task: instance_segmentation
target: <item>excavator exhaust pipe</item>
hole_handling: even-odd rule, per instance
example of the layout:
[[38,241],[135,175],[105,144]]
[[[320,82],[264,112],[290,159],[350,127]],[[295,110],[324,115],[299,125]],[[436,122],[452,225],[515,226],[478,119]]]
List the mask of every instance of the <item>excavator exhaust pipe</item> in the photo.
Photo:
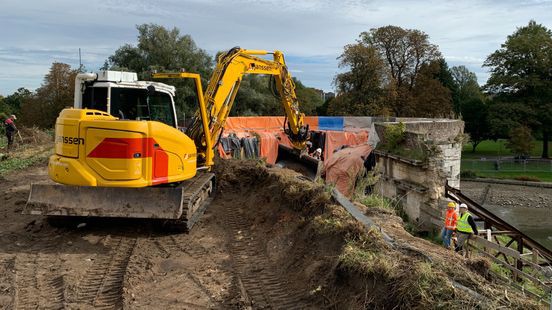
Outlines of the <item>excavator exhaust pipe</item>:
[[278,156],[276,162],[276,166],[293,170],[303,175],[313,181],[319,179],[321,175],[323,167],[322,161],[316,159],[306,154],[300,154],[294,149],[290,147],[283,145],[279,145],[278,152]]

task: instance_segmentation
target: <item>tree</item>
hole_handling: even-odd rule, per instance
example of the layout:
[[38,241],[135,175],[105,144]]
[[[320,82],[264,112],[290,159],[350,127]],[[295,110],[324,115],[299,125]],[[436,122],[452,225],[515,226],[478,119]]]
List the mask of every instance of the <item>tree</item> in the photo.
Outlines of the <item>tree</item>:
[[25,88],[22,87],[17,89],[14,93],[4,98],[4,104],[7,106],[11,113],[15,114],[19,114],[21,108],[22,102],[31,96],[32,96],[32,92],[29,90]]
[[472,152],[475,152],[476,148],[480,142],[498,136],[493,134],[490,123],[489,110],[489,106],[483,93],[478,83],[476,74],[472,72],[465,66],[454,66],[449,71],[454,85],[451,89],[455,114],[464,120],[465,124],[465,132],[469,133],[472,146]]
[[[150,80],[152,70],[165,71],[183,71],[200,73],[204,86],[212,71],[213,59],[203,50],[198,47],[190,35],[181,35],[180,30],[176,28],[169,30],[162,26],[154,24],[144,24],[137,26],[139,43],[135,46],[128,44],[123,45],[110,56],[104,65],[104,69],[130,70],[138,73],[140,79]],[[169,82],[177,88],[176,103],[179,119],[184,115],[190,115],[196,110],[195,89],[189,81],[176,79]]]
[[[311,87],[306,87],[299,79],[293,78],[295,83],[296,89],[296,94],[299,102],[301,111],[307,115],[317,115],[317,108],[323,105],[324,101],[323,100],[320,92],[315,89]],[[280,110],[284,110],[280,106]]]
[[470,142],[472,145],[472,152],[474,153],[479,143],[492,137],[491,127],[489,121],[489,110],[488,105],[484,102],[482,98],[476,98],[474,97],[462,103],[462,116],[465,123],[465,132],[469,133],[470,137]]
[[476,99],[480,99],[482,100],[484,96],[481,90],[477,81],[477,77],[475,73],[470,71],[467,67],[463,66],[455,66],[450,69],[451,76],[453,77],[454,87],[453,96],[454,110],[457,116],[463,116],[463,105],[469,102],[472,102]]
[[506,147],[512,151],[516,156],[528,157],[531,151],[533,144],[533,138],[531,134],[531,130],[526,126],[519,126],[512,129],[510,133],[510,138],[506,145]]
[[404,108],[407,115],[417,117],[439,117],[443,118],[451,116],[452,106],[451,90],[444,86],[440,79],[442,76],[442,63],[439,61],[434,61],[430,63],[422,65],[420,68],[416,78],[416,82],[411,92],[412,96],[410,104],[406,105]]
[[382,97],[384,93],[383,88],[383,83],[386,78],[386,71],[384,63],[378,54],[377,50],[373,47],[359,43],[345,46],[343,53],[339,58],[339,68],[348,68],[349,71],[339,74],[335,77],[334,82],[339,95],[328,104],[328,113],[334,115],[374,115],[380,113]]
[[[552,31],[534,21],[530,21],[527,26],[518,28],[513,34],[508,36],[504,44],[487,58],[484,65],[490,68],[491,75],[485,88],[502,103],[496,107],[508,108],[507,112],[513,110],[507,105],[513,105],[515,110],[527,111],[526,115],[532,118],[523,120],[521,124],[530,126],[542,135],[543,147],[542,158],[548,158],[548,143],[552,129],[552,79],[552,35]],[[509,122],[519,122],[514,119]]]
[[393,114],[397,116],[422,116],[429,117],[449,115],[452,101],[448,85],[452,85],[452,80],[448,71],[448,67],[442,58],[436,45],[430,43],[428,35],[418,30],[406,29],[394,26],[385,26],[361,33],[357,43],[345,46],[344,51],[340,58],[340,67],[350,70],[337,75],[334,81],[339,95],[328,104],[328,113],[343,115],[386,115]]
[[36,91],[34,95],[28,96],[23,99],[21,105],[21,123],[27,126],[37,126],[43,128],[52,128],[59,113],[64,108],[73,106],[75,78],[78,70],[72,69],[69,64],[54,62],[51,67],[48,74],[44,78],[44,82]]

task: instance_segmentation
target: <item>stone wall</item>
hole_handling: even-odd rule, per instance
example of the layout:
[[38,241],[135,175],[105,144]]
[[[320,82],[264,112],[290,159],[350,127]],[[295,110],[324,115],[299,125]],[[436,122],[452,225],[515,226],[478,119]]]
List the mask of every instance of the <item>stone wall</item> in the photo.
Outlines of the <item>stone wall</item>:
[[[423,230],[432,230],[441,225],[446,203],[444,196],[446,182],[455,188],[460,188],[460,166],[463,132],[464,125],[462,121],[452,120],[411,120],[403,120],[406,130],[406,144],[411,147],[416,146],[426,148],[428,155],[425,160],[416,160],[399,156],[376,150],[377,160],[377,168],[380,178],[375,187],[376,193],[400,202],[409,220]],[[383,143],[385,141],[385,126],[389,124],[398,124],[398,122],[375,123],[375,129]]]

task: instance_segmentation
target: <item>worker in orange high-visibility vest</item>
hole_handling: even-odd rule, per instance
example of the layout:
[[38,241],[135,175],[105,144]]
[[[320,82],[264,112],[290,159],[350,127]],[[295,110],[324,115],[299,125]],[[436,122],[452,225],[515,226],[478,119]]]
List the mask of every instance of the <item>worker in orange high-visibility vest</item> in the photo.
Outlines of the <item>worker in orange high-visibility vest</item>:
[[443,227],[441,236],[443,241],[443,245],[447,248],[450,248],[451,238],[454,231],[455,231],[458,218],[458,214],[456,210],[456,203],[452,202],[447,203],[447,208],[445,216],[444,227]]

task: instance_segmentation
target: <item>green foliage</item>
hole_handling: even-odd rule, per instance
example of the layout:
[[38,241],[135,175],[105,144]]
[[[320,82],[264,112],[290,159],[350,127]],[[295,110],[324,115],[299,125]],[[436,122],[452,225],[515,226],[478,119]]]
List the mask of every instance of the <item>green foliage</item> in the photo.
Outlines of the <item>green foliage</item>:
[[523,175],[518,176],[514,177],[515,180],[523,181],[540,182],[541,180],[540,178],[533,176]]
[[391,152],[395,151],[404,141],[406,136],[406,127],[404,123],[400,122],[395,124],[386,125],[384,135],[384,141],[385,149]]
[[[270,80],[269,76],[253,75],[245,75],[242,80],[230,115],[235,116],[277,115],[283,115],[284,111],[277,95],[272,93],[269,86]],[[320,94],[313,88],[306,87],[298,80],[294,78],[296,88],[296,92],[300,105],[300,110],[307,115],[315,115],[318,107],[322,105],[322,99]]]
[[[498,103],[494,108],[496,109],[493,126],[496,125],[503,138],[506,130],[522,125],[531,127],[543,135],[543,152],[541,156],[545,158],[549,156],[547,145],[551,133],[552,113],[552,62],[552,31],[534,21],[530,21],[527,26],[518,28],[512,35],[508,36],[505,43],[497,50],[487,57],[484,65],[490,68],[491,75],[485,88],[496,97]],[[500,120],[504,121],[501,127]]]
[[484,96],[478,84],[476,74],[472,72],[465,66],[455,66],[450,69],[450,73],[453,79],[454,87],[450,89],[453,91],[454,110],[457,116],[462,115],[464,119],[466,119],[465,112],[465,105],[478,100],[483,102]]
[[380,114],[382,101],[384,94],[383,84],[387,74],[384,63],[375,47],[360,43],[345,46],[343,54],[339,58],[339,68],[349,68],[350,71],[344,72],[337,75],[334,80],[337,90],[339,94],[328,106],[327,112],[331,115],[375,115]]
[[[485,140],[480,143],[475,153],[471,152],[472,148],[469,144],[465,144],[462,151],[462,159],[477,158],[493,156],[513,156],[514,154],[508,149],[506,147],[507,140],[503,139],[496,140]],[[536,143],[530,154],[532,156],[539,156],[542,152],[542,143]],[[549,145],[549,151],[552,152],[552,146]]]
[[460,176],[463,179],[472,179],[477,177],[477,173],[475,171],[471,170],[463,170],[465,171],[461,171]]
[[368,207],[372,208],[376,208],[381,210],[387,213],[395,214],[396,212],[396,208],[394,202],[382,196],[376,194],[372,194],[370,195],[365,195],[358,198],[357,201]]
[[46,161],[51,154],[51,146],[46,147],[32,148],[26,149],[22,151],[18,151],[15,155],[11,155],[7,160],[0,161],[0,176],[1,176],[14,171],[24,169],[33,165],[37,163]]
[[452,101],[451,92],[448,87],[453,85],[446,63],[442,58],[437,46],[430,43],[428,35],[418,30],[406,29],[394,26],[385,26],[361,33],[360,38],[355,44],[350,44],[344,47],[344,51],[340,58],[340,68],[349,70],[337,75],[334,81],[339,94],[336,98],[328,103],[327,113],[333,115],[366,115],[430,117],[446,117],[450,115],[452,110]]
[[531,148],[532,150],[534,140],[531,134],[531,130],[525,126],[520,126],[511,130],[510,138],[506,146],[509,149],[516,155],[527,156],[531,153]]
[[[153,70],[164,71],[178,71],[183,70],[200,74],[205,86],[212,71],[213,59],[203,49],[199,49],[190,35],[182,35],[177,28],[170,29],[154,24],[143,24],[137,26],[138,34],[138,41],[137,45],[126,44],[117,49],[114,54],[110,56],[103,69],[128,70],[138,73],[139,79],[150,80]],[[175,79],[167,82],[176,87],[178,95],[175,100],[179,121],[184,115],[191,116],[197,107],[194,84],[187,80]]]
[[296,94],[300,104],[300,110],[307,115],[317,115],[317,109],[324,104],[323,103],[322,92],[313,88],[305,86],[302,82],[295,78],[293,78],[296,88]]
[[25,126],[29,127],[52,128],[59,113],[64,107],[73,107],[74,89],[74,80],[78,70],[72,69],[68,64],[53,62],[49,71],[44,78],[43,84],[33,93],[24,88],[20,88],[13,94],[7,97],[10,105],[17,116],[17,122]]
[[462,107],[462,116],[465,123],[465,131],[470,135],[470,142],[472,145],[472,152],[475,152],[476,148],[482,141],[491,138],[491,126],[489,120],[489,107],[481,98],[473,97],[461,102],[460,106]]
[[[161,71],[178,71],[182,70],[201,74],[203,86],[207,85],[212,72],[214,63],[212,57],[208,55],[206,51],[198,47],[190,35],[182,35],[177,28],[170,29],[154,24],[142,24],[137,27],[138,33],[138,45],[124,44],[105,62],[104,69],[123,69],[137,72],[140,79],[149,79],[153,70]],[[231,115],[236,116],[277,115],[283,115],[283,110],[279,101],[270,91],[268,84],[270,79],[266,76],[251,75],[243,78],[239,88]],[[186,80],[177,79],[162,81],[175,86],[177,90],[176,104],[178,119],[182,119],[184,115],[190,116],[197,110],[197,98],[194,85]],[[306,87],[295,79],[297,96],[299,100],[301,111],[308,115],[316,114],[316,108],[322,105],[322,99],[314,89]]]

